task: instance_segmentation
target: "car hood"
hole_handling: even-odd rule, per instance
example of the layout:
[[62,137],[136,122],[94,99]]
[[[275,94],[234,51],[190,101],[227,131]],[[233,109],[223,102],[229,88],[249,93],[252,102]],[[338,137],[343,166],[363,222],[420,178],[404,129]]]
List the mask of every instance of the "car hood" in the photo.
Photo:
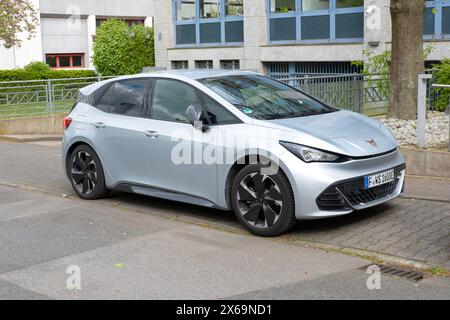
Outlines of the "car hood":
[[355,157],[367,156],[387,152],[396,148],[397,144],[395,139],[387,128],[378,121],[359,114],[347,111],[340,111],[325,114],[303,117],[273,120],[270,122],[280,129],[287,129],[301,135],[292,142],[302,144],[309,146]]

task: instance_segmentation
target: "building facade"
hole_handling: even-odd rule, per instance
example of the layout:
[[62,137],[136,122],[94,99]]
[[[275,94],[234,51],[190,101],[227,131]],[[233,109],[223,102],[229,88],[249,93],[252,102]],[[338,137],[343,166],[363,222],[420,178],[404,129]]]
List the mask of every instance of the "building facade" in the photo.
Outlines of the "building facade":
[[91,61],[94,37],[97,26],[109,17],[113,17],[125,20],[128,24],[137,23],[153,26],[153,6],[151,0],[135,0],[131,2],[122,0],[32,0],[33,5],[39,10],[39,26],[35,37],[28,41],[24,35],[21,47],[8,49],[0,46],[0,69],[12,69],[24,66],[32,61],[44,61],[55,68],[93,68]]
[[[255,70],[273,75],[339,73],[351,73],[357,71],[350,61],[363,60],[363,50],[368,50],[378,53],[390,48],[391,40],[391,27],[389,7],[389,0],[154,0],[155,16],[155,32],[156,66],[169,69],[184,68],[235,68]],[[425,46],[432,45],[434,49],[428,60],[436,61],[450,56],[450,1],[446,0],[426,1],[424,40]]]

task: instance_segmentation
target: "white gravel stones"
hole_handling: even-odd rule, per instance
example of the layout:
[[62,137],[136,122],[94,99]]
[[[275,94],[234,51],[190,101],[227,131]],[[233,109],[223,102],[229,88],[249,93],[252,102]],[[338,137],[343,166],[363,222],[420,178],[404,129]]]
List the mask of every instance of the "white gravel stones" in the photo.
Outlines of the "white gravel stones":
[[[432,148],[438,148],[447,146],[449,141],[449,117],[441,114],[433,114],[427,119],[426,126],[427,147]],[[411,145],[415,145],[417,142],[417,120],[403,120],[392,118],[380,119],[380,121],[386,125],[393,133],[396,137],[400,146]]]

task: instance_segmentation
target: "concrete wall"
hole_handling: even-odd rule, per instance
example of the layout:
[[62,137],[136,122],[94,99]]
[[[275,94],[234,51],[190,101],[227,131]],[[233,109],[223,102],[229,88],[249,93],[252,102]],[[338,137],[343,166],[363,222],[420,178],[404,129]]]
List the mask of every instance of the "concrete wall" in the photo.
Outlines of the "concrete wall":
[[0,135],[17,134],[63,134],[63,123],[64,115],[49,115],[47,116],[40,116],[27,118],[9,119],[0,119]]
[[48,53],[85,53],[89,52],[88,39],[87,19],[71,18],[42,18],[41,21],[42,43],[42,48],[43,56]]
[[402,147],[401,151],[405,158],[407,165],[407,175],[427,176],[434,177],[450,179],[450,152],[444,151],[423,150],[412,147]]
[[93,14],[101,16],[120,16],[141,17],[154,16],[152,0],[135,0],[131,1],[121,0],[40,0],[41,9],[41,13],[48,14],[71,14],[75,11],[82,15],[91,15]]

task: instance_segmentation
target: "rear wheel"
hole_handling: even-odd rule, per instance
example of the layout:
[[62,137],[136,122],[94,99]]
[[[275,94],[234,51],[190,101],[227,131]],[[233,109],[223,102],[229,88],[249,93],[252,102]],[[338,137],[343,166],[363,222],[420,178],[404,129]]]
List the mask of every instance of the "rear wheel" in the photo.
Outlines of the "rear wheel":
[[280,171],[274,175],[270,175],[264,174],[261,170],[263,165],[248,165],[238,173],[233,184],[231,197],[233,208],[238,219],[249,231],[256,235],[263,236],[276,236],[285,233],[295,225],[294,197],[287,177]]
[[74,190],[80,198],[91,200],[102,198],[108,195],[109,191],[106,187],[105,179],[102,165],[99,158],[93,149],[86,145],[80,145],[73,150],[68,162],[68,175]]

